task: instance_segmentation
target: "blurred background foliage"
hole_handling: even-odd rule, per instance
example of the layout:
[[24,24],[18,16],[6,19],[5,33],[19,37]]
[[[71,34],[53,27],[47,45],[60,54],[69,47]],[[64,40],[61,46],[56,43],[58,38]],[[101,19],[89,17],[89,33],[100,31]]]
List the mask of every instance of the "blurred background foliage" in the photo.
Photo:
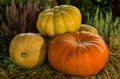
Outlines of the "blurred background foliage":
[[[39,7],[41,10],[41,11],[45,9],[45,8],[49,8],[54,6],[57,5],[62,5],[66,4],[69,5],[73,5],[79,8],[82,13],[83,18],[85,15],[86,17],[86,13],[89,12],[94,15],[97,8],[99,7],[100,8],[100,12],[101,11],[105,14],[107,13],[105,12],[112,11],[113,13],[113,17],[120,16],[120,0],[39,0],[39,1],[40,1]],[[0,0],[0,14],[2,14],[3,19],[6,20],[5,15],[5,10],[7,6],[11,6],[10,5],[11,0]],[[18,8],[21,2],[24,4],[27,4],[27,1],[30,1],[28,0],[15,0],[16,4],[16,5]],[[38,1],[38,0],[32,0],[33,3],[37,1]],[[83,20],[84,22],[84,19]]]
[[[62,5],[66,4],[69,5],[73,5],[79,8],[82,14],[82,23],[87,23],[88,18],[88,14],[90,15],[89,18],[92,17],[94,17],[96,13],[96,11],[99,7],[99,11],[101,14],[102,12],[102,16],[105,17],[107,13],[111,13],[112,18],[108,18],[114,20],[115,20],[115,18],[120,16],[120,0],[0,0],[0,41],[1,39],[0,44],[2,44],[4,41],[6,45],[1,45],[3,47],[0,47],[0,48],[4,48],[16,34],[23,32],[37,32],[37,30],[35,29],[37,17],[39,13],[40,12],[45,9],[47,8],[54,7],[56,5]],[[99,15],[99,13],[98,12],[98,17]],[[5,49],[4,51],[6,51]],[[7,40],[9,41],[6,41]]]
[[[47,8],[54,7],[56,5],[62,5],[66,4],[69,5],[73,5],[79,8],[82,14],[82,22],[84,23],[86,22],[86,18],[85,18],[88,14],[88,13],[93,16],[94,16],[96,12],[96,8],[97,10],[99,7],[99,11],[103,13],[103,16],[106,15],[107,12],[112,12],[113,19],[120,16],[120,0],[0,0],[0,30],[5,30],[5,31],[10,32],[10,29],[13,31],[12,27],[10,26],[17,25],[19,26],[13,29],[17,30],[15,29],[17,29],[18,32],[28,32],[28,31],[24,29],[27,28],[29,26],[35,25],[35,24],[37,17],[38,13]],[[25,22],[26,24],[28,20],[30,20],[29,17],[34,18],[34,21],[32,18],[29,22],[33,22],[31,24],[25,25]],[[35,32],[37,31],[33,31],[33,28],[28,28],[30,29],[29,31]],[[0,34],[4,36],[4,32],[2,31],[0,33]],[[22,20],[22,23],[16,23],[21,20]],[[13,22],[14,20],[14,16],[16,20],[15,22]],[[13,9],[9,8],[11,7],[15,7]],[[17,28],[20,27],[19,31]],[[21,28],[25,30],[24,31],[22,30],[21,29]],[[19,15],[19,17],[15,17],[17,16]],[[32,15],[36,14],[35,15],[35,16]],[[25,28],[22,27],[25,26]],[[12,2],[14,1],[15,3]],[[6,28],[9,27],[10,27],[10,28]],[[4,29],[3,27],[4,25]],[[6,33],[8,34],[10,33]],[[20,26],[21,25],[23,26]]]
[[56,0],[58,3],[58,5],[65,4],[73,5],[78,7],[81,11],[83,16],[85,16],[87,12],[89,12],[94,15],[97,8],[99,7],[101,9],[99,10],[103,12],[102,13],[106,14],[106,12],[111,11],[113,12],[113,16],[116,17],[116,16],[120,16],[120,0]]
[[[17,34],[23,32],[37,32],[36,28],[36,24],[37,16],[41,11],[47,8],[54,7],[56,5],[62,5],[66,4],[69,5],[73,5],[79,8],[82,14],[82,23],[88,23],[97,27],[97,22],[91,21],[88,22],[89,19],[94,18],[94,16],[98,16],[102,13],[102,17],[106,17],[106,14],[111,13],[112,18],[108,18],[108,20],[111,20],[116,21],[116,17],[119,17],[120,15],[120,0],[0,0],[0,49],[1,47],[0,51],[4,53],[1,54],[3,54],[9,50],[7,49],[11,39]],[[99,13],[96,15],[96,10],[99,9]],[[107,36],[105,38],[109,39],[107,37]],[[99,17],[98,20],[96,21],[99,21]],[[111,24],[110,22],[109,26]],[[102,32],[101,34],[103,35]],[[89,14],[89,17],[88,16]]]
[[[0,0],[0,70],[2,70],[2,72],[6,72],[3,69],[11,70],[14,69],[15,65],[11,60],[9,57],[8,52],[9,48],[9,44],[12,38],[17,34],[23,32],[37,32],[36,27],[36,23],[38,15],[41,11],[47,8],[53,7],[56,5],[62,5],[66,4],[69,5],[73,5],[79,8],[82,14],[82,23],[89,24],[93,26],[97,29],[99,33],[104,39],[109,47],[109,49],[116,52],[116,50],[120,52],[119,48],[120,50],[120,0]],[[114,54],[113,58],[116,58],[115,62],[115,66],[117,62],[119,66],[119,63],[116,61],[119,61],[120,57],[119,57],[120,55],[116,54],[114,52],[110,54]],[[114,72],[110,72],[114,75],[112,76],[114,76],[118,75]],[[109,72],[112,69],[109,69],[113,64],[111,63],[110,67],[108,67]],[[12,76],[15,78],[14,75],[15,75],[17,78],[16,73]],[[41,76],[43,73],[44,75],[43,70],[41,75],[41,70],[40,72]],[[120,69],[118,65],[115,69],[118,67],[118,69]],[[9,79],[6,77],[2,79]],[[116,78],[110,78],[113,79],[118,79]],[[43,65],[43,69],[45,69],[44,67]],[[50,75],[52,74],[47,73]],[[7,74],[4,75],[7,76]],[[107,75],[108,76],[112,74]],[[61,77],[61,75],[58,76]],[[44,66],[47,67],[49,66]],[[36,77],[38,76],[33,76]],[[2,67],[1,66],[2,63]],[[113,69],[115,68],[111,68]],[[21,77],[23,77],[22,75]],[[46,75],[45,77],[47,77]],[[115,57],[116,56],[118,57]],[[114,61],[113,62],[114,64]],[[1,72],[0,74],[1,75]],[[1,79],[1,76],[0,77]]]

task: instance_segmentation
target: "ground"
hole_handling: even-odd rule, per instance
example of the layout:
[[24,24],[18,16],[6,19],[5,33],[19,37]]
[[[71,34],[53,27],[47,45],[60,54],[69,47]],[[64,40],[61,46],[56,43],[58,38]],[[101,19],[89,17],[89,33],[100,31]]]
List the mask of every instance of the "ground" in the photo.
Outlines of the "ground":
[[83,77],[73,76],[66,75],[62,73],[61,73],[54,69],[50,66],[48,60],[47,62],[47,58],[44,63],[44,64],[33,69],[29,70],[21,69],[18,67],[17,67],[12,71],[10,72],[6,70],[3,70],[3,68],[0,69],[0,79],[119,79],[120,77],[120,50],[114,49],[113,50],[109,50],[109,59],[105,66],[98,74],[87,77]]

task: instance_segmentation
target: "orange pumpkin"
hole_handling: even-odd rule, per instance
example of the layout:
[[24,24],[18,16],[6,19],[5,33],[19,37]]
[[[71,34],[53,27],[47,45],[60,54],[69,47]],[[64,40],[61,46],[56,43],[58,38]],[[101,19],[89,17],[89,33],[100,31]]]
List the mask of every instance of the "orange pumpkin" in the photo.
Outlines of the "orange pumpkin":
[[108,49],[106,44],[100,35],[93,34],[89,32],[81,31],[83,32],[79,32],[73,33],[60,35],[55,37],[50,43],[50,44],[48,48],[48,58],[49,62],[53,68],[54,67],[57,70],[66,74],[71,75],[83,76],[87,76],[91,75],[96,74],[103,68],[106,63],[108,59]]

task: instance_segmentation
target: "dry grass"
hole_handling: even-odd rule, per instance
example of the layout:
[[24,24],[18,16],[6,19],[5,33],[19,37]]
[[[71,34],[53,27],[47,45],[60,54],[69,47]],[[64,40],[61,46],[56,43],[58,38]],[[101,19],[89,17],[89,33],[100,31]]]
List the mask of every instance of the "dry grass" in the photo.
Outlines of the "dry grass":
[[[24,70],[17,67],[12,71],[9,71],[1,67],[0,68],[0,79],[120,79],[120,39],[119,41],[120,37],[120,21],[119,17],[115,22],[111,22],[111,17],[112,15],[107,14],[106,18],[104,20],[102,14],[100,19],[97,17],[93,18],[95,17],[88,18],[88,22],[86,23],[91,24],[96,27],[100,35],[103,36],[103,37],[107,43],[107,44],[109,48],[109,59],[105,66],[98,74],[86,77],[82,77],[72,76],[66,75],[57,71],[50,66],[47,59],[46,60],[43,65],[40,66],[36,68],[29,70]],[[99,16],[97,15],[99,14],[95,15],[95,16]],[[107,23],[107,24],[105,23],[106,21]]]
[[11,72],[10,72],[7,70],[3,70],[3,68],[0,68],[0,79],[119,79],[120,77],[120,50],[118,49],[114,50],[109,50],[109,60],[106,64],[105,66],[98,74],[87,77],[82,77],[72,76],[66,75],[57,71],[50,66],[47,60],[47,58],[44,64],[36,68],[29,70],[24,70],[17,67]]

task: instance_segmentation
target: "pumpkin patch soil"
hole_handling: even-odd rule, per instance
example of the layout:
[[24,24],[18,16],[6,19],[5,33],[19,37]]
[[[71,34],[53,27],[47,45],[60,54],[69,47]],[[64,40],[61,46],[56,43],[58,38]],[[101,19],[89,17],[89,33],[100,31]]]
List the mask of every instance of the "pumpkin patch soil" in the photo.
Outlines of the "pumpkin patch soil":
[[6,70],[2,70],[4,69],[0,68],[0,77],[3,79],[119,79],[120,77],[120,50],[117,50],[120,48],[109,50],[109,60],[105,66],[98,74],[87,77],[80,77],[74,76],[64,75],[64,74],[57,71],[50,66],[47,60],[47,58],[44,64],[36,68],[29,70],[24,70],[17,67],[16,67],[14,71],[10,72]]

